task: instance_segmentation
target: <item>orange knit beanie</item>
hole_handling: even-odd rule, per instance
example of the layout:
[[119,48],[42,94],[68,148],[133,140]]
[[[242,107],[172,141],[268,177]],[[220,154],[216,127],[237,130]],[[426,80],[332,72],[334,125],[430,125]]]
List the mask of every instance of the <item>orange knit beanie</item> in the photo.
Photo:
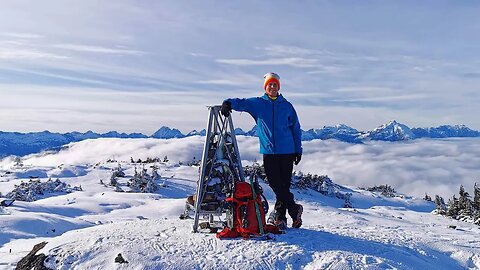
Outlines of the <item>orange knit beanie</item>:
[[266,87],[270,82],[275,81],[278,85],[278,89],[280,89],[280,76],[278,74],[271,72],[264,75],[264,89],[265,91]]

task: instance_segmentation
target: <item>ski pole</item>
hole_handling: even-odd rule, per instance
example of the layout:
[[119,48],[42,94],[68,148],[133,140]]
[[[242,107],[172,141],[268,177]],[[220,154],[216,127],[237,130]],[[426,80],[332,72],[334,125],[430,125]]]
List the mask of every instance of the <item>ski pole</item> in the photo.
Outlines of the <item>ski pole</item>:
[[260,234],[263,235],[264,233],[263,223],[262,221],[258,203],[256,199],[256,194],[254,186],[253,177],[253,175],[257,176],[255,175],[257,174],[251,174],[250,177],[250,185],[251,185],[254,202],[255,209],[258,222],[259,226]]

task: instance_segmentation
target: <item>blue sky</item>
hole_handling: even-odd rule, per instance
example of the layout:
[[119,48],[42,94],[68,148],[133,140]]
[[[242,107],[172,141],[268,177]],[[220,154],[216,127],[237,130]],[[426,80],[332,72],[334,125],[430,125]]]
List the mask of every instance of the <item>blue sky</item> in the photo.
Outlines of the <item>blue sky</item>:
[[[480,5],[473,1],[342,1],[80,1],[33,1],[5,0],[0,3],[0,131],[88,131],[105,132],[111,130],[151,134],[164,124],[184,131],[205,128],[207,117],[206,105],[219,104],[227,97],[249,97],[263,94],[262,75],[273,70],[282,76],[282,94],[296,106],[304,130],[343,123],[362,130],[371,129],[394,119],[411,127],[437,126],[444,124],[464,124],[475,129],[480,129],[479,89]],[[250,128],[254,122],[245,114],[234,114],[237,127]]]

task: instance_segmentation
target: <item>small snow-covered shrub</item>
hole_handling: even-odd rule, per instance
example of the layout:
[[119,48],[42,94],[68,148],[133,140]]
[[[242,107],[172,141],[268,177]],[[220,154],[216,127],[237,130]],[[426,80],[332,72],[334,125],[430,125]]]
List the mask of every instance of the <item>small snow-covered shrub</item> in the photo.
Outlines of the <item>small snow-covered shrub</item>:
[[256,162],[255,161],[252,165],[248,165],[243,167],[244,172],[244,176],[247,177],[253,174],[255,174],[261,178],[262,180],[266,181],[266,177],[265,170],[263,166]]
[[[336,184],[326,175],[318,175],[306,174],[294,172],[292,176],[292,185],[297,188],[302,189],[311,189],[316,191],[326,196],[339,198],[340,199],[345,200],[344,207],[351,208],[352,206],[350,199],[352,193],[346,192],[342,186]],[[265,181],[268,182],[263,165],[261,165],[256,162],[251,165],[244,166],[244,170],[245,178],[252,174],[256,174]]]
[[58,177],[54,182],[50,177],[46,182],[42,182],[38,179],[31,179],[27,182],[22,181],[19,185],[15,185],[14,189],[5,196],[11,199],[30,202],[40,199],[42,195],[49,193],[69,193],[75,191],[82,191],[81,186],[76,186],[72,187],[68,184],[59,180]]
[[397,195],[397,194],[394,188],[386,184],[384,185],[376,186],[376,185],[372,187],[364,189],[365,190],[373,192],[380,192],[381,194],[382,195],[386,197],[396,197]]
[[345,200],[344,207],[348,208],[352,207],[350,200],[351,194],[350,192],[346,192],[344,187],[334,183],[327,175],[313,175],[309,173],[305,175],[301,172],[297,173],[294,171],[292,184],[296,187],[302,189],[311,189],[316,191],[326,196],[335,197],[339,199]]
[[155,192],[159,190],[159,185],[155,183],[156,177],[159,177],[158,173],[154,171],[154,177],[153,177],[147,173],[147,169],[142,169],[141,173],[138,173],[136,167],[135,169],[135,173],[133,177],[131,178],[127,184],[128,187],[130,187],[130,192],[151,193]]
[[112,170],[112,177],[125,177],[125,174],[123,169],[120,164],[120,162],[117,167],[113,169]]

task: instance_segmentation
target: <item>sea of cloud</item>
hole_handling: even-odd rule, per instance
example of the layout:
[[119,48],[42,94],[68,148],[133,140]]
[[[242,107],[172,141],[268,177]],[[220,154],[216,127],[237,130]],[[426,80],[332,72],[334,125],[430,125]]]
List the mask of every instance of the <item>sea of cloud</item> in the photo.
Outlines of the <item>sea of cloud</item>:
[[469,138],[467,139],[433,139],[417,140],[406,142],[369,142],[365,144],[350,144],[332,140],[323,141],[319,140],[304,143],[305,156],[297,169],[306,172],[321,174],[326,174],[336,182],[347,185],[362,187],[385,184],[391,185],[399,192],[420,197],[426,194],[433,196],[437,194],[447,198],[458,192],[459,186],[463,185],[470,194],[476,181],[480,183],[479,162],[480,138]]
[[[404,194],[423,197],[426,193],[431,196],[438,194],[446,199],[458,192],[459,186],[463,185],[468,192],[472,193],[474,182],[480,182],[479,164],[480,138],[452,138],[448,139],[423,139],[404,142],[386,142],[374,141],[363,144],[353,144],[332,140],[316,140],[302,143],[304,151],[302,161],[293,170],[328,176],[336,183],[357,187],[366,187],[387,184]],[[166,155],[171,162],[185,162],[201,159],[205,137],[195,136],[181,139],[118,139],[107,138],[88,140],[70,144],[58,153],[41,153],[23,157],[24,166],[57,166],[61,164],[78,165],[93,164],[110,159],[127,162],[134,160],[158,157],[162,160]],[[237,136],[240,152],[244,165],[257,161],[262,164],[262,157],[259,153],[258,139],[254,137]],[[11,157],[0,160],[0,167],[5,170],[15,163]]]

